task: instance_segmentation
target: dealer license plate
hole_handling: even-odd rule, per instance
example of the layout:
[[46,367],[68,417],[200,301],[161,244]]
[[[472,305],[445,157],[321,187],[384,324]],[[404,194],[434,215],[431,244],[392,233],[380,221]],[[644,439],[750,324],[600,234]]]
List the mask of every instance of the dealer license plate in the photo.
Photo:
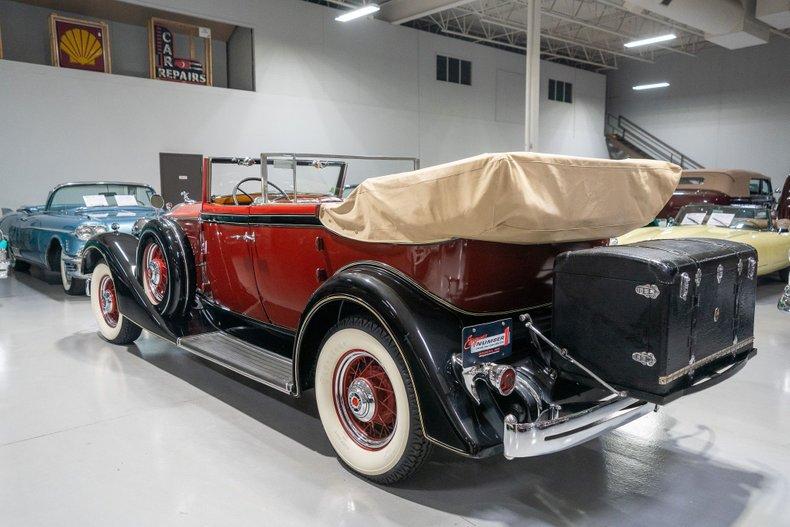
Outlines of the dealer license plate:
[[503,319],[497,321],[465,327],[462,332],[463,360],[463,366],[467,367],[486,362],[493,362],[512,355],[512,319]]

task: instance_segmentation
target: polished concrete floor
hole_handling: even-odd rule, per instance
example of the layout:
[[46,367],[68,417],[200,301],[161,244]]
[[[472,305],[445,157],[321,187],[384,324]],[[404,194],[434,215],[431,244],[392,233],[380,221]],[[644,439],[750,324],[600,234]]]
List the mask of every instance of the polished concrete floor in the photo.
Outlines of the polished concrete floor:
[[108,345],[97,336],[87,298],[66,298],[56,280],[21,274],[0,282],[0,526],[16,526],[325,525],[458,525],[771,525],[790,525],[790,316],[774,308],[782,285],[769,279],[760,285],[757,312],[758,355],[737,377],[705,392],[682,399],[615,432],[571,450],[541,458],[510,461],[498,458],[474,462],[438,452],[416,477],[394,488],[375,487],[346,472],[334,458],[311,400],[293,400],[228,373],[148,335],[129,348]]

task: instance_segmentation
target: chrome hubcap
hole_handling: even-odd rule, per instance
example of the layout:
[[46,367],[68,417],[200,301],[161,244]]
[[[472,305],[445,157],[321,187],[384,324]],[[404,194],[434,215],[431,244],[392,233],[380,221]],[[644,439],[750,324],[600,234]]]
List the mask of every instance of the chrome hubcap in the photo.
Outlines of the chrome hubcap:
[[159,285],[160,277],[160,270],[158,266],[153,260],[148,263],[148,270],[150,274],[150,280],[151,284],[155,287]]
[[348,404],[353,416],[363,422],[369,422],[374,416],[376,407],[375,398],[372,388],[367,380],[360,378],[356,378],[351,384],[349,388],[348,399]]
[[108,290],[106,290],[101,292],[102,300],[102,311],[104,314],[108,314],[112,312],[113,308],[113,300],[111,292]]

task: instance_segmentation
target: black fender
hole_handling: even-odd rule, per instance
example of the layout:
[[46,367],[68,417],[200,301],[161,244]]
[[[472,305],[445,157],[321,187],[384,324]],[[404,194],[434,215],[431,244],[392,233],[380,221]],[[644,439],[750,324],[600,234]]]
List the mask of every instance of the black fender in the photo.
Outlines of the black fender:
[[184,333],[180,325],[164,318],[149,301],[141,284],[136,275],[136,256],[138,248],[138,239],[132,235],[116,232],[109,232],[92,237],[84,246],[81,266],[84,274],[92,273],[97,264],[103,261],[109,267],[113,277],[120,313],[139,326],[174,343]]
[[137,281],[142,284],[142,264],[144,248],[149,241],[154,240],[162,247],[170,274],[167,285],[168,291],[164,301],[156,307],[157,311],[167,316],[184,316],[193,300],[196,286],[195,259],[190,245],[180,226],[172,220],[166,217],[160,217],[149,220],[139,233],[139,241],[134,259],[136,263]]
[[461,312],[441,302],[406,277],[384,266],[366,262],[351,266],[335,274],[316,291],[303,312],[296,338],[294,356],[295,387],[300,392],[312,386],[312,374],[320,343],[327,330],[340,319],[351,314],[366,313],[375,317],[391,335],[404,359],[416,390],[421,420],[426,437],[436,443],[460,453],[476,457],[490,453],[502,445],[502,433],[483,416],[483,408],[473,403],[453,371],[452,356],[462,350],[462,330],[464,326],[495,319],[495,315],[483,317]]

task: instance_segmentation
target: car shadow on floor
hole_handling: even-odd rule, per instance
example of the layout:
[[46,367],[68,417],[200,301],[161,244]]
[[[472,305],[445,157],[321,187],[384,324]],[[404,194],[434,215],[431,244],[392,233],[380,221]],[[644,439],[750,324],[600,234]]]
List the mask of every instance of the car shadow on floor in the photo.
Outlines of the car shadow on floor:
[[766,476],[715,461],[702,453],[690,452],[674,445],[645,440],[623,432],[616,431],[577,447],[547,456],[506,461],[502,456],[478,460],[462,460],[439,453],[411,480],[384,490],[424,506],[486,521],[517,525],[534,522],[555,525],[713,525],[729,525],[735,523],[745,510],[754,491],[766,485]]
[[127,348],[129,352],[186,382],[321,455],[334,457],[334,452],[324,434],[318,415],[312,390],[307,392],[301,397],[295,398],[263,385],[202,358],[189,353],[153,336],[150,336]]
[[87,302],[90,298],[80,295],[67,295],[62,287],[60,275],[32,265],[29,270],[23,271],[13,271],[6,280],[10,281],[15,280],[24,287],[45,296],[50,299],[58,301],[68,301]]
[[779,280],[778,275],[774,274],[770,276],[759,277],[756,292],[756,299],[758,303],[765,300],[779,301],[778,300],[786,284],[786,282]]
[[[519,525],[535,522],[562,525],[633,525],[637,517],[641,525],[727,525],[736,522],[747,506],[752,493],[766,485],[766,475],[737,468],[711,459],[705,452],[691,452],[679,446],[671,438],[672,418],[663,418],[661,438],[648,440],[619,430],[575,448],[547,456],[509,461],[500,456],[479,460],[466,459],[436,448],[426,464],[414,477],[393,487],[379,487],[383,491],[423,506],[479,520]],[[190,384],[321,455],[335,457],[323,431],[311,391],[295,399],[178,349],[164,341],[149,337],[128,348],[129,352]],[[708,431],[700,427],[699,434],[709,447],[713,443]]]

